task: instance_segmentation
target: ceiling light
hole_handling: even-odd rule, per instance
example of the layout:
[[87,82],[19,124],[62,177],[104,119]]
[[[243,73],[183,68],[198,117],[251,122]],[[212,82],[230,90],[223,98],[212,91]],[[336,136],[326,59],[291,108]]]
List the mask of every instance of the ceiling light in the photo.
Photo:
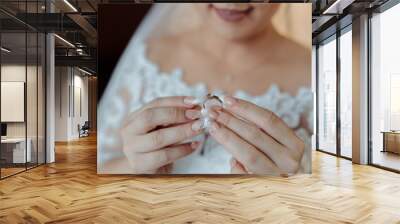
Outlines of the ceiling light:
[[12,51],[4,47],[1,47],[1,49],[0,47],[1,51],[3,51],[7,53],[10,53]]
[[67,0],[63,0],[65,4],[69,6],[74,12],[78,12],[78,10]]
[[78,55],[84,55],[83,49],[79,48],[77,48],[76,51]]
[[75,45],[65,39],[60,36],[56,34],[53,35],[63,42],[69,46],[73,48],[75,48]]
[[331,4],[327,9],[326,8],[322,14],[342,14],[344,9],[346,8],[356,0],[337,0]]
[[91,73],[85,70],[78,67],[78,70],[90,76],[93,75]]

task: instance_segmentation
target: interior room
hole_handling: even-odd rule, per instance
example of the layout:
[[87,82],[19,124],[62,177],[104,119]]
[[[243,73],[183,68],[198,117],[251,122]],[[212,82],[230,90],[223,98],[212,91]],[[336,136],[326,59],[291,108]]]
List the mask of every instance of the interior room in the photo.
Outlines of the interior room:
[[1,169],[2,177],[6,177],[32,168],[45,163],[45,118],[44,114],[45,102],[45,76],[43,67],[45,62],[44,41],[45,36],[31,29],[24,32],[19,31],[6,33],[1,33],[1,42],[3,47],[1,59],[2,64],[1,69],[1,125],[2,147],[1,154],[2,162]]
[[[219,175],[173,175],[169,173],[152,175],[112,174],[98,174],[98,140],[101,123],[97,116],[98,106],[119,60],[140,23],[155,7],[147,1],[95,0],[1,0],[0,5],[0,112],[1,133],[0,156],[0,223],[264,223],[400,223],[400,130],[400,66],[398,54],[400,50],[400,2],[396,0],[325,0],[285,1],[270,0],[268,4],[285,4],[273,19],[279,33],[293,36],[293,42],[306,45],[308,40],[296,34],[303,31],[296,26],[285,24],[281,19],[288,17],[297,21],[290,8],[302,3],[310,9],[312,46],[311,83],[313,98],[313,124],[311,142],[311,173],[281,176],[229,174]],[[113,36],[114,43],[105,42],[107,36]],[[137,25],[128,27],[126,19]],[[121,90],[119,94],[128,99],[125,91]]]

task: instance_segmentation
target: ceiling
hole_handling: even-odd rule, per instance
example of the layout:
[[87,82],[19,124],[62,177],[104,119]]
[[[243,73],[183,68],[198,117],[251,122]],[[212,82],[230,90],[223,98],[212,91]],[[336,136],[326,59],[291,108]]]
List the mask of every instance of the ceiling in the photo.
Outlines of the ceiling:
[[[15,54],[24,53],[25,40],[22,34],[17,33],[28,28],[33,31],[40,31],[55,32],[62,38],[56,38],[56,54],[64,64],[73,63],[77,63],[81,60],[85,63],[92,63],[89,69],[96,70],[97,36],[97,12],[99,4],[112,3],[122,3],[149,2],[149,0],[47,0],[48,4],[46,10],[46,0],[36,0],[32,1],[20,0],[1,0],[0,5],[0,19],[2,32],[7,33],[3,35],[3,44],[8,43],[8,48],[12,48]],[[295,0],[289,2],[304,2],[313,3],[313,15],[312,19],[313,27],[313,39],[317,39],[321,36],[326,35],[327,30],[335,24],[339,20],[347,16],[352,16],[383,4],[386,0]],[[28,53],[35,50],[34,44],[28,44]],[[269,2],[288,2],[280,0],[269,0]],[[63,39],[76,46],[73,48],[62,39]],[[52,13],[45,13],[50,11],[52,7]]]

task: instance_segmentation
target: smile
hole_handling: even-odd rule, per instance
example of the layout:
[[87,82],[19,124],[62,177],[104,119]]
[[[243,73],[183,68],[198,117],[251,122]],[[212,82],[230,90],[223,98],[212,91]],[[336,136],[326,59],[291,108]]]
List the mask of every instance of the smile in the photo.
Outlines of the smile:
[[227,22],[238,22],[242,20],[248,16],[252,12],[254,8],[252,7],[251,6],[246,9],[242,10],[232,9],[218,8],[214,6],[211,6],[215,11],[218,16],[223,20]]

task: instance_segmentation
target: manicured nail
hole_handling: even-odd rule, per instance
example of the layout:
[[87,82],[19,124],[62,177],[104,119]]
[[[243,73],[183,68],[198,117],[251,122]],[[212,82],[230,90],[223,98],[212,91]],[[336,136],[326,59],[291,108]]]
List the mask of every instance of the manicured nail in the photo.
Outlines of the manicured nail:
[[190,146],[191,146],[192,149],[197,149],[200,144],[200,142],[195,141],[193,142],[192,142]]
[[215,106],[211,108],[215,111],[218,112],[222,111],[223,107],[219,106]]
[[184,103],[188,105],[196,105],[197,103],[197,99],[195,97],[189,96],[184,98]]
[[202,122],[199,120],[198,120],[194,122],[191,127],[193,131],[197,131],[201,130],[202,126]]
[[215,122],[211,122],[210,125],[210,132],[212,133],[216,132],[219,127],[219,125]]
[[194,110],[190,109],[192,110],[186,110],[185,113],[185,117],[189,119],[196,119],[200,117],[200,111],[198,110]]
[[234,158],[233,157],[230,159],[230,163],[231,167],[235,166],[236,164],[236,162]]
[[208,116],[214,119],[217,119],[218,115],[218,113],[212,109],[212,111],[211,109],[208,113]]
[[230,96],[225,96],[224,99],[224,105],[222,106],[226,107],[230,107],[234,105],[237,101],[236,99]]

